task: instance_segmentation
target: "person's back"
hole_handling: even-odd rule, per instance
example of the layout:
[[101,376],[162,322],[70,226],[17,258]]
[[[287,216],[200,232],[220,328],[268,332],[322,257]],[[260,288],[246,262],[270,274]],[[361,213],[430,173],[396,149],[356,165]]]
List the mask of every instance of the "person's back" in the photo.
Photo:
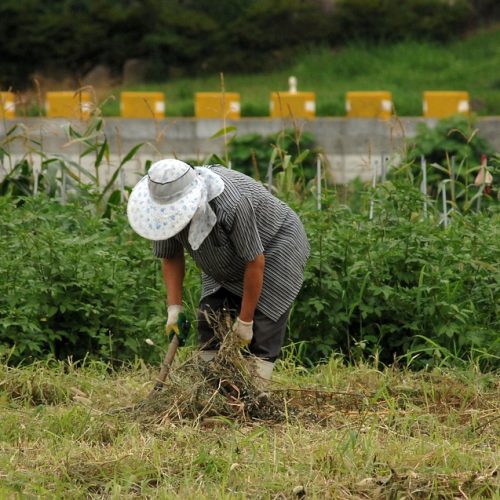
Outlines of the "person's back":
[[[203,271],[203,285],[202,298],[222,287],[241,297],[243,291],[243,280],[245,263],[254,259],[256,255],[263,253],[266,260],[263,287],[258,307],[272,319],[277,320],[291,305],[302,284],[304,267],[309,254],[309,245],[301,221],[290,207],[267,191],[263,185],[242,173],[219,166],[212,166],[208,168],[221,177],[224,182],[224,191],[210,202],[217,217],[217,223],[198,250],[192,250],[188,240],[189,226],[173,237],[187,251]],[[159,241],[152,244],[155,256],[163,258],[169,255],[167,249],[171,242]]]

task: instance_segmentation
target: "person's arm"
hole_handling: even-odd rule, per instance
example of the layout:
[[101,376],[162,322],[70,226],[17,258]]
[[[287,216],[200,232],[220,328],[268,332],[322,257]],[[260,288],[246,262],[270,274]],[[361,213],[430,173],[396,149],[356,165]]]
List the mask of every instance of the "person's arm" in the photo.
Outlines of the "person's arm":
[[242,346],[250,345],[253,335],[253,322],[254,314],[262,292],[265,265],[264,248],[261,241],[254,210],[250,198],[242,197],[239,201],[235,210],[230,233],[230,238],[237,255],[246,262],[243,280],[243,292],[240,312],[233,325],[233,331],[240,340]]
[[166,291],[167,300],[168,306],[177,305],[182,306],[182,294],[183,282],[185,271],[185,265],[184,252],[180,251],[173,258],[162,258],[162,273]]
[[245,269],[243,284],[243,292],[241,308],[239,316],[240,319],[245,322],[249,322],[253,321],[254,313],[261,294],[262,289],[265,263],[265,259],[263,254],[260,254],[252,261],[247,262]]

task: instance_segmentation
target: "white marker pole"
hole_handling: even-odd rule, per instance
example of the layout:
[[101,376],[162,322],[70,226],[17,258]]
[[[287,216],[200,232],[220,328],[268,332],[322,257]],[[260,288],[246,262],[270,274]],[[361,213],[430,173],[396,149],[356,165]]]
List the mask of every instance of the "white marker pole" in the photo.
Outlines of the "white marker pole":
[[382,153],[381,156],[381,184],[384,184],[386,180],[387,173],[387,169],[386,158],[384,153]]
[[39,172],[37,167],[34,163],[33,166],[33,173],[34,179],[33,192],[33,196],[36,196],[38,192],[39,178]]
[[321,158],[319,154],[317,157],[317,209],[321,211]]
[[423,208],[424,218],[427,218],[427,169],[425,157],[421,154],[421,164],[422,176],[421,191],[424,196]]
[[447,204],[446,185],[444,182],[441,184],[442,190],[442,194],[443,214],[443,223],[445,228],[449,227],[448,226],[448,219]]
[[64,206],[66,203],[66,189],[67,179],[66,174],[63,163],[61,162],[61,202]]
[[125,173],[123,168],[122,168],[119,173],[119,183],[121,200],[122,202],[125,201],[126,197],[125,186]]
[[[372,167],[372,189],[374,190],[376,186],[377,167],[377,163],[372,161],[370,158],[370,163]],[[374,210],[374,192],[372,191],[370,203],[369,220],[373,220]]]

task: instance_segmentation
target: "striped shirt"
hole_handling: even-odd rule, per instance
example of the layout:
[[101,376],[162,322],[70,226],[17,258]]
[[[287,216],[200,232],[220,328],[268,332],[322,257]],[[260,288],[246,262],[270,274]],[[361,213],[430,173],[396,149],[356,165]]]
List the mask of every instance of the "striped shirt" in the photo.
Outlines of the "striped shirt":
[[241,297],[243,293],[243,280],[246,263],[253,260],[259,255],[264,254],[265,260],[263,287],[257,307],[262,313],[274,321],[278,320],[290,307],[302,286],[304,269],[309,253],[309,244],[302,224],[296,213],[287,205],[272,195],[258,182],[242,173],[219,166],[211,166],[211,170],[222,178],[225,186],[224,191],[209,203],[217,217],[217,223],[196,252],[190,246],[188,240],[189,225],[171,239],[153,242],[153,254],[160,258],[172,258],[184,248],[202,270],[202,299],[215,292],[222,287]]

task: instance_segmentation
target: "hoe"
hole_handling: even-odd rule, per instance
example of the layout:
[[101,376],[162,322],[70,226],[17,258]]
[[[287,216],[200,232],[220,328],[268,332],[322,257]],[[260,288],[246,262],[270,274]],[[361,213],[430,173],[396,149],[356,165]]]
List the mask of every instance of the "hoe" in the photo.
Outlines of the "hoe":
[[190,323],[182,312],[179,316],[176,327],[176,332],[171,334],[169,346],[166,354],[163,360],[159,374],[156,379],[155,384],[150,394],[152,396],[163,388],[165,380],[169,373],[172,363],[177,351],[178,347],[183,345],[189,333]]

